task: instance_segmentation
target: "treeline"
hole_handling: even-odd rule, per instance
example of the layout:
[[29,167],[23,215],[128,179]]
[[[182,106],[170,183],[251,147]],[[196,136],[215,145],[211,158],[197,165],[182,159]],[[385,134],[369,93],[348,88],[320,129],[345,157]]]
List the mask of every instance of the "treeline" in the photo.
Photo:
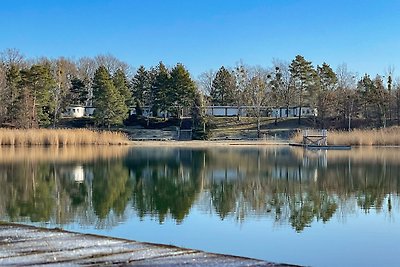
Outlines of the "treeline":
[[62,58],[55,59],[41,58],[34,60],[24,58],[18,50],[10,49],[1,52],[0,71],[0,125],[22,128],[56,127],[62,113],[69,105],[82,105],[95,107],[94,120],[97,126],[106,127],[123,124],[128,116],[130,107],[134,107],[139,116],[149,109],[155,115],[161,111],[173,117],[179,117],[185,113],[192,116],[196,125],[201,125],[204,119],[201,107],[208,105],[252,106],[253,117],[261,118],[264,108],[287,108],[295,106],[300,109],[299,123],[301,123],[301,110],[304,106],[318,109],[318,114],[314,121],[316,127],[329,127],[344,128],[356,126],[373,127],[383,127],[400,123],[400,83],[393,80],[393,68],[389,68],[385,76],[372,77],[366,74],[360,78],[343,64],[335,72],[326,62],[315,67],[302,56],[297,55],[290,63],[276,60],[272,62],[272,67],[249,66],[241,62],[233,67],[222,66],[218,71],[206,71],[194,80],[184,65],[179,63],[169,68],[161,62],[155,67],[146,68],[141,65],[134,73],[128,64],[110,55],[100,55],[93,58],[84,57],[77,60]]
[[324,63],[315,67],[301,55],[297,55],[291,62],[274,60],[271,68],[247,66],[241,62],[232,68],[221,67],[218,71],[208,71],[200,75],[199,82],[207,96],[209,104],[216,105],[253,106],[254,116],[261,116],[261,106],[282,108],[296,107],[300,108],[299,125],[301,121],[301,108],[306,107],[316,108],[318,114],[314,119],[315,126],[324,128],[329,127],[344,128],[351,127],[355,118],[359,126],[368,127],[383,127],[400,123],[400,82],[394,82],[393,75],[393,66],[388,69],[386,76],[379,75],[372,77],[366,74],[359,79],[356,73],[349,71],[346,64],[341,64],[335,72],[328,63]]
[[9,49],[1,53],[0,72],[0,121],[1,125],[21,128],[56,127],[62,113],[68,105],[81,105],[95,107],[94,121],[97,126],[106,127],[123,124],[124,120],[128,118],[130,107],[135,106],[137,114],[141,114],[145,106],[149,106],[154,113],[161,110],[179,117],[182,109],[186,108],[190,110],[195,104],[200,105],[196,83],[191,78],[186,68],[180,63],[169,69],[161,62],[147,71],[142,65],[133,76],[130,72],[130,67],[125,63],[110,55],[102,55],[91,58],[81,58],[77,60],[62,58],[54,59],[42,58],[35,60],[27,60],[16,50]]

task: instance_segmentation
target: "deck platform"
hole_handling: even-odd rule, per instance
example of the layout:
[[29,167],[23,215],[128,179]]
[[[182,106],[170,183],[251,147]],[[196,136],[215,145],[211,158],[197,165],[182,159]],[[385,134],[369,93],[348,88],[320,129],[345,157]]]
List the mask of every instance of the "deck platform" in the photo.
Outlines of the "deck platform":
[[317,150],[317,149],[324,150],[350,150],[351,148],[351,146],[345,145],[321,145],[307,144],[289,143],[290,146],[294,146],[301,147],[308,149],[312,149]]
[[159,266],[157,265],[168,266],[186,265],[193,266],[294,266],[292,265],[271,263],[254,259],[216,254],[170,246],[146,243],[100,236],[76,233],[55,229],[48,229],[22,225],[4,223],[0,223],[0,265],[20,266],[23,265],[67,265],[106,266],[114,265],[133,266]]

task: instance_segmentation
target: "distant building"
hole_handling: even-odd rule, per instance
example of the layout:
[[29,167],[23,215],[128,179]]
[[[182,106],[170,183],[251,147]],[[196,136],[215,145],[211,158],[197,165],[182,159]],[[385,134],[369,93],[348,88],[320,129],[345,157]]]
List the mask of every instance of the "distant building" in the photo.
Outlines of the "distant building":
[[[252,106],[206,106],[205,109],[205,114],[210,116],[223,117],[244,116],[254,116],[255,112],[258,107]],[[260,108],[261,116],[264,117],[268,117],[270,112],[270,108],[265,106],[262,106],[258,108]]]
[[62,113],[62,117],[68,117],[77,118],[88,117],[93,116],[93,115],[95,108],[93,107],[78,105],[69,105],[71,106],[66,107],[65,111]]
[[68,106],[65,111],[62,115],[65,117],[67,117],[80,118],[85,116],[85,107],[84,107],[80,105],[70,105],[72,106]]
[[[300,111],[300,107],[295,106],[293,107],[286,107],[272,108],[271,117],[277,118],[294,117],[299,117]],[[301,110],[301,116],[304,117],[317,116],[317,110],[316,108],[306,107],[302,107]]]

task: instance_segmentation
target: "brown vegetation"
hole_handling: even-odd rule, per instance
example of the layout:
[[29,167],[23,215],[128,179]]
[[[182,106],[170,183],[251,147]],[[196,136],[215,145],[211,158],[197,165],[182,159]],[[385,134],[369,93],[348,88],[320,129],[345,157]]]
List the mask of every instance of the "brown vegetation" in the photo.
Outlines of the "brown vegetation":
[[[396,146],[400,145],[400,127],[391,127],[389,128],[379,129],[365,130],[357,129],[350,131],[332,131],[328,132],[328,145],[343,145],[366,146]],[[298,143],[302,142],[303,134],[302,132],[298,132],[292,139],[291,141]]]
[[18,129],[0,129],[0,145],[19,146],[49,145],[63,146],[68,145],[124,145],[129,144],[129,141],[125,135],[121,133],[106,131],[97,131],[85,129],[30,129],[26,130]]

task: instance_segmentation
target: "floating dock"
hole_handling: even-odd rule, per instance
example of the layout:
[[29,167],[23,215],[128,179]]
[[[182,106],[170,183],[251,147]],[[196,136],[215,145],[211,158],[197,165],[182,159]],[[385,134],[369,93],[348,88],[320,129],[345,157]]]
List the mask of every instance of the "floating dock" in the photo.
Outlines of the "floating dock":
[[0,265],[10,265],[14,266],[29,265],[67,265],[106,266],[114,265],[133,266],[156,266],[160,265],[165,266],[187,265],[192,266],[292,266],[294,265],[278,264],[247,258],[202,252],[202,251],[181,248],[172,246],[153,244],[113,238],[70,232],[57,229],[50,229],[21,225],[4,223],[0,223]]
[[294,146],[301,147],[309,149],[313,149],[330,150],[350,150],[351,148],[351,146],[343,145],[321,145],[307,144],[289,143],[290,146]]
[[303,139],[302,143],[289,143],[290,146],[298,146],[309,149],[334,150],[347,150],[351,149],[351,146],[345,145],[328,145],[327,140],[327,130],[324,129],[320,131],[318,130],[303,130]]

